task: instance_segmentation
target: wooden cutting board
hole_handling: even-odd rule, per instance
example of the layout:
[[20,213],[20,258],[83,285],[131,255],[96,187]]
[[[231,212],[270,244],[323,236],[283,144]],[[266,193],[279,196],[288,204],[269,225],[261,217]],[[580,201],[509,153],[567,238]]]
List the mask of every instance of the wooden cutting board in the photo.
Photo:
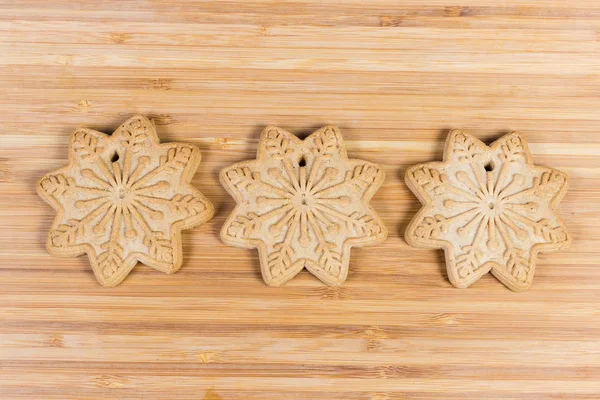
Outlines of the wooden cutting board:
[[[0,399],[210,399],[237,400],[414,399],[599,399],[600,393],[600,2],[592,0],[438,1],[335,0],[186,2],[182,1],[25,1],[0,1]],[[154,117],[161,139],[193,142],[201,148],[204,158],[193,183],[217,206],[214,220],[183,235],[185,261],[178,274],[167,276],[141,265],[117,288],[99,287],[85,258],[53,259],[43,246],[54,212],[35,194],[34,185],[41,175],[66,163],[70,132],[82,125],[110,132],[135,112]],[[273,123],[302,136],[327,123],[341,126],[350,156],[381,163],[387,180],[372,202],[389,228],[389,238],[383,245],[353,250],[348,281],[341,287],[327,287],[305,272],[282,288],[269,288],[262,282],[256,251],[226,247],[217,234],[234,203],[216,179],[222,167],[254,156],[260,130]],[[403,173],[410,164],[440,159],[445,136],[450,128],[460,128],[488,142],[511,130],[521,130],[528,138],[536,162],[568,172],[572,186],[559,209],[575,241],[569,251],[541,255],[532,289],[514,294],[489,275],[466,290],[453,289],[446,278],[442,252],[409,248],[402,233],[420,204],[403,183]]]

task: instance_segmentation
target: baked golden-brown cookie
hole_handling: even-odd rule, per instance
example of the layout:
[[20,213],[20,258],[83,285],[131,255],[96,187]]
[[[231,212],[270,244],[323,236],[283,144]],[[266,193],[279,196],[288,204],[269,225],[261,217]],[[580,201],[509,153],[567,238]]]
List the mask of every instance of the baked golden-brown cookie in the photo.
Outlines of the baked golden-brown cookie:
[[489,271],[509,288],[515,291],[521,291],[530,287],[534,275],[537,253],[554,251],[565,248],[570,244],[570,238],[555,209],[567,190],[567,175],[554,169],[534,165],[525,139],[518,133],[512,133],[504,136],[489,146],[466,134],[454,129],[449,135],[446,142],[443,162],[433,162],[411,166],[406,173],[406,183],[424,205],[407,228],[405,239],[410,245],[429,248],[443,248],[445,252],[448,276],[454,287],[466,288]]
[[226,221],[221,231],[221,237],[224,243],[234,246],[258,249],[263,277],[267,285],[278,286],[291,279],[305,267],[325,283],[331,285],[340,285],[346,280],[351,247],[379,243],[386,239],[387,230],[368,202],[383,182],[385,173],[376,165],[362,160],[348,159],[340,131],[336,128],[327,126],[316,131],[303,141],[280,128],[269,127],[264,130],[260,139],[256,159],[238,163],[222,170],[220,176],[222,184],[237,202],[237,206]]
[[96,278],[103,286],[115,286],[125,278],[138,261],[165,273],[172,273],[180,268],[182,261],[181,231],[210,220],[214,212],[212,204],[197,190],[189,184],[200,161],[200,152],[194,145],[179,143],[160,143],[153,124],[143,116],[135,116],[124,123],[111,135],[88,129],[77,129],[72,136],[69,148],[69,165],[44,176],[37,185],[38,194],[58,212],[48,236],[47,247],[50,253],[57,256],[77,256],[87,253]]

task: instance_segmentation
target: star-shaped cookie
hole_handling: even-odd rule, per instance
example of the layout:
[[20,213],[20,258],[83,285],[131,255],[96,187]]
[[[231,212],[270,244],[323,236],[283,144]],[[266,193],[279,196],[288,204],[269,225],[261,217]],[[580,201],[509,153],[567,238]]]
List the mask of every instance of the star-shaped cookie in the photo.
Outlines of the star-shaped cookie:
[[388,231],[368,202],[383,182],[385,173],[376,165],[362,160],[348,159],[339,129],[327,126],[316,131],[303,141],[278,127],[266,127],[260,138],[256,159],[237,163],[221,171],[220,178],[223,185],[236,201],[237,205],[220,232],[224,243],[234,246],[258,249],[263,278],[268,285],[278,286],[291,279],[305,267],[327,285],[340,285],[347,279],[350,247],[370,245],[384,241]]
[[525,139],[518,133],[512,133],[504,136],[488,147],[480,141],[455,129],[448,136],[445,148],[443,162],[432,162],[413,166],[406,171],[406,183],[424,205],[407,228],[405,239],[410,245],[429,248],[441,248],[445,250],[448,275],[453,286],[466,288],[489,271],[509,288],[515,291],[521,291],[530,287],[534,275],[537,253],[554,251],[565,248],[570,244],[570,238],[555,209],[567,190],[567,176],[560,171],[534,165]]
[[125,278],[138,261],[165,273],[173,273],[180,268],[182,261],[181,231],[210,220],[214,212],[212,204],[198,191],[189,184],[200,161],[200,152],[195,146],[181,143],[160,143],[153,123],[141,115],[128,120],[111,135],[88,129],[77,129],[72,136],[69,148],[69,165],[44,176],[37,185],[38,194],[58,212],[48,236],[47,247],[50,253],[57,256],[77,256],[87,253],[96,278],[103,286],[115,286]]

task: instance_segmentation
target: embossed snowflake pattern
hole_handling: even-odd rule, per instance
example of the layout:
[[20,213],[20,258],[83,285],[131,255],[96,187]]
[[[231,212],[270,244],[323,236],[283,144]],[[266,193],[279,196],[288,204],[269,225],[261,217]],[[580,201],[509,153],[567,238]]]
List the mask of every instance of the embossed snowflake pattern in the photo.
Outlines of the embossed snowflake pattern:
[[567,177],[559,171],[533,165],[527,144],[521,134],[515,133],[504,136],[489,147],[480,141],[459,131],[451,131],[447,141],[443,162],[434,162],[413,166],[406,172],[406,183],[425,205],[407,228],[406,239],[411,245],[424,247],[445,249],[448,274],[451,283],[458,287],[467,287],[489,271],[510,289],[518,291],[527,289],[532,283],[537,253],[559,250],[569,245],[570,239],[555,209],[567,189]]
[[182,261],[180,231],[205,222],[213,216],[213,205],[189,183],[201,159],[198,149],[192,145],[177,143],[160,144],[153,124],[143,116],[135,116],[124,123],[111,136],[89,129],[77,129],[71,138],[69,158],[70,164],[43,177],[38,184],[38,193],[59,212],[48,236],[47,247],[51,253],[60,256],[75,256],[87,253],[95,275],[102,285],[113,286],[119,284],[139,261],[165,273],[172,273],[179,269]]
[[361,160],[348,159],[339,130],[334,127],[325,127],[315,132],[303,141],[283,130],[275,127],[268,127],[263,133],[259,142],[257,159],[238,163],[221,171],[221,182],[237,202],[237,206],[222,228],[221,237],[226,244],[249,248],[258,248],[263,277],[267,284],[275,286],[285,283],[305,267],[327,285],[341,285],[347,277],[350,251],[351,247],[379,243],[387,237],[387,230],[368,203],[383,181],[384,175],[378,166]]

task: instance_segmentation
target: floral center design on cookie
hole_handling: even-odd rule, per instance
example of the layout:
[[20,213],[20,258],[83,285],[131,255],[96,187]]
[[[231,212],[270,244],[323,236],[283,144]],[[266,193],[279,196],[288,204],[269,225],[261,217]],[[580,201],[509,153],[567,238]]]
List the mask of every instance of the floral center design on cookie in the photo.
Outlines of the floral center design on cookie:
[[179,230],[208,220],[213,214],[212,206],[189,182],[199,161],[199,151],[191,145],[176,143],[159,144],[153,124],[141,115],[126,121],[112,136],[86,129],[77,130],[71,140],[70,165],[46,176],[39,183],[38,190],[44,199],[60,211],[49,236],[48,247],[51,252],[61,255],[78,255],[86,251],[98,279],[103,285],[114,286],[123,280],[138,260],[164,272],[175,272],[181,264]]
[[258,247],[260,255],[263,277],[269,285],[279,285],[290,279],[305,267],[323,281],[331,285],[340,284],[346,279],[350,246],[381,242],[388,233],[372,209],[368,206],[368,202],[383,180],[383,173],[376,165],[358,160],[348,160],[341,139],[341,135],[336,128],[327,127],[319,130],[303,141],[278,128],[267,128],[261,137],[257,159],[236,164],[222,171],[221,178],[224,185],[237,200],[238,205],[223,227],[221,235],[225,243],[246,247]]
[[[338,173],[335,168],[328,168],[319,179],[315,181],[315,176],[318,169],[313,166],[311,176],[308,176],[305,165],[297,168],[287,168],[288,176],[284,175],[280,170],[273,168],[269,170],[269,175],[274,178],[285,192],[284,197],[272,197],[258,196],[256,200],[259,205],[268,203],[280,206],[277,211],[286,214],[278,222],[270,226],[270,232],[278,235],[286,225],[289,237],[297,233],[299,242],[304,248],[311,243],[311,235],[309,227],[316,233],[322,225],[327,226],[327,230],[334,233],[340,230],[336,218],[335,210],[330,207],[332,205],[347,206],[350,202],[350,196],[326,197],[330,191],[323,189],[327,182],[334,180]],[[284,164],[289,166],[289,162]]]
[[450,135],[447,144],[444,163],[433,163],[421,164],[410,168],[406,174],[407,184],[426,205],[415,218],[407,230],[406,238],[411,243],[428,247],[444,247],[447,251],[449,278],[457,287],[466,287],[490,270],[504,283],[513,290],[523,290],[529,286],[533,278],[536,252],[566,247],[570,240],[560,219],[556,216],[554,209],[566,189],[566,176],[558,171],[547,168],[533,166],[524,138],[517,134],[507,135],[489,147],[474,138],[454,130]]

